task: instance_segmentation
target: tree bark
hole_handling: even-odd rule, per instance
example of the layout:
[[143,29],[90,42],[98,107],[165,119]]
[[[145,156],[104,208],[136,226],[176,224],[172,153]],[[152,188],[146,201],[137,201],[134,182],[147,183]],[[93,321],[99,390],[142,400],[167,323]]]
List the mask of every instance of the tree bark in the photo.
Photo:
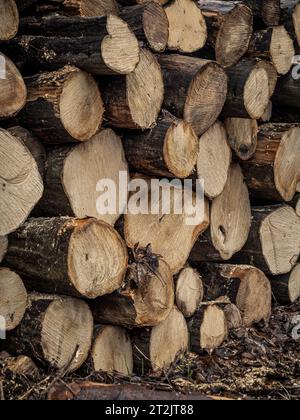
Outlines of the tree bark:
[[275,26],[279,25],[280,21],[281,13],[280,4],[280,0],[245,0],[242,2],[251,9],[256,20],[261,20],[265,26]]
[[290,34],[296,42],[299,47],[300,45],[300,5],[298,0],[281,0],[282,18],[285,26]]
[[279,105],[285,107],[291,107],[299,109],[300,107],[299,95],[300,93],[300,85],[299,70],[297,70],[297,67],[294,67],[288,75],[284,77],[279,79],[273,98],[274,102]]

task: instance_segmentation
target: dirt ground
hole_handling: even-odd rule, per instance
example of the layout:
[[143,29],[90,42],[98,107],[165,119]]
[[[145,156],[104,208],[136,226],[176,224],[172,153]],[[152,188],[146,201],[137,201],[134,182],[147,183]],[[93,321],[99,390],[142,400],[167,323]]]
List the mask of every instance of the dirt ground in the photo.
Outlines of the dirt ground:
[[0,399],[10,400],[23,399],[46,399],[48,393],[52,386],[58,383],[66,384],[71,381],[92,380],[103,383],[134,383],[160,390],[175,390],[183,393],[198,392],[202,394],[240,399],[252,398],[256,399],[299,400],[300,394],[300,302],[289,307],[282,307],[278,306],[274,308],[272,317],[268,326],[258,325],[254,328],[234,330],[230,333],[230,337],[224,345],[211,355],[206,354],[200,355],[190,354],[178,357],[177,363],[160,377],[149,375],[145,378],[134,377],[128,378],[98,373],[90,375],[87,379],[77,375],[66,376],[63,372],[57,373],[40,369],[36,377],[32,378],[14,375],[0,359]]

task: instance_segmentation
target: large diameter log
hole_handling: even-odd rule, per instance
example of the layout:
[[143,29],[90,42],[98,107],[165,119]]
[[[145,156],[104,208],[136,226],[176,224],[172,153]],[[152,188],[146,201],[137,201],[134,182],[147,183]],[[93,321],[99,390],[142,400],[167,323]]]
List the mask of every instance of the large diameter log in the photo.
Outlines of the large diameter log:
[[197,58],[178,55],[171,55],[165,56],[161,55],[158,59],[163,71],[165,90],[164,107],[176,116],[183,119],[191,124],[197,135],[203,134],[217,119],[222,109],[226,99],[227,91],[227,77],[223,69],[217,63]]
[[253,12],[255,19],[261,20],[267,26],[275,26],[279,25],[280,21],[281,13],[281,0],[244,0],[243,3],[249,7]]
[[120,327],[99,325],[94,328],[94,337],[90,357],[92,372],[106,372],[111,374],[120,373],[128,376],[132,375],[133,369],[133,353],[131,341],[129,335],[125,329]]
[[204,299],[214,301],[225,296],[229,298],[231,302],[237,306],[242,316],[243,324],[248,327],[255,323],[262,321],[268,322],[271,315],[271,287],[270,282],[262,271],[252,266],[223,264],[204,263],[196,266],[202,278],[204,289]]
[[277,302],[284,304],[288,304],[295,303],[299,299],[300,295],[300,264],[297,264],[290,273],[283,275],[279,276],[271,277],[272,292]]
[[12,38],[17,34],[19,25],[19,15],[15,0],[0,0],[0,8],[1,12],[0,19],[0,41],[8,40]]
[[135,331],[132,338],[133,342],[134,366],[134,371],[144,376],[148,371],[157,372],[162,372],[167,370],[176,360],[179,355],[186,352],[188,348],[189,341],[187,325],[184,316],[175,306],[165,321],[151,329],[144,329]]
[[[119,199],[122,177],[129,179],[128,168],[121,140],[111,129],[106,129],[99,132],[88,141],[74,146],[66,146],[52,149],[47,153],[46,168],[44,179],[45,189],[44,194],[36,209],[35,214],[46,216],[73,216],[81,218],[92,217],[103,220],[113,226],[126,206],[126,202],[122,203]],[[99,187],[99,182],[108,179],[111,184],[112,182],[116,192],[117,201],[109,213],[106,207],[102,209],[101,204],[105,200],[101,198],[104,193],[105,185]]]
[[17,229],[27,218],[43,194],[43,182],[35,159],[29,150],[20,138],[14,136],[4,129],[0,129],[0,177],[1,181],[0,196],[0,236],[6,235]]
[[145,275],[141,267],[137,269],[139,271],[134,279],[128,275],[123,287],[118,291],[110,295],[104,296],[91,302],[92,312],[97,323],[122,326],[130,328],[135,327],[145,327],[157,325],[166,319],[170,312],[174,304],[174,284],[172,275],[169,266],[161,259],[157,272],[152,273],[151,271]]
[[0,263],[1,263],[5,255],[7,250],[8,242],[7,236],[0,236]]
[[153,127],[161,109],[164,96],[164,88],[162,72],[157,60],[151,52],[143,48],[140,53],[140,60],[135,70],[127,76],[114,78],[104,85],[102,89],[106,112],[106,117],[110,124],[115,127],[130,129],[149,129]]
[[248,161],[242,163],[243,172],[245,176],[247,184],[253,196],[264,199],[279,201],[283,200],[288,202],[292,200],[295,194],[299,190],[300,184],[300,144],[299,140],[300,132],[300,128],[291,124],[274,124],[270,123],[261,126],[258,135],[258,143],[256,151],[253,157]]
[[126,22],[114,15],[110,15],[104,18],[107,24],[99,28],[98,36],[65,37],[22,36],[14,39],[6,45],[6,49],[12,53],[17,50],[25,63],[41,67],[47,70],[56,70],[68,64],[78,67],[92,74],[101,75],[129,74],[135,69],[139,61],[139,55],[140,51],[138,41]]
[[168,48],[171,50],[175,50],[184,53],[192,53],[204,47],[207,39],[207,26],[203,15],[201,11],[193,0],[174,0],[174,1],[166,5],[165,9],[169,23],[169,31]]
[[295,51],[292,38],[289,35],[284,26],[275,26],[254,33],[249,46],[248,54],[256,58],[261,58],[266,60],[270,60],[280,75],[284,75],[288,73],[291,68]]
[[[297,108],[296,113],[300,107],[300,102],[299,98],[300,86],[299,67],[295,65],[288,75],[279,79],[273,98],[274,102],[282,106],[285,111],[285,107],[292,107]],[[286,120],[281,122],[287,122]]]
[[243,59],[236,65],[227,70],[227,74],[229,79],[229,89],[227,99],[222,114],[223,118],[230,117],[239,117],[244,118],[259,119],[263,114],[268,105],[270,96],[268,72],[256,61],[252,60]]
[[0,331],[4,327],[4,331],[10,331],[16,328],[21,322],[26,310],[27,304],[27,293],[23,282],[21,278],[14,272],[7,268],[0,268],[0,316],[4,320],[5,324],[1,324]]
[[253,30],[253,15],[251,9],[244,4],[231,1],[213,1],[199,0],[198,5],[205,17],[207,23],[209,36],[208,41],[209,46],[214,47],[215,53],[216,61],[224,67],[230,67],[236,64],[244,55],[247,51]]
[[203,285],[202,278],[196,270],[188,266],[180,272],[176,281],[175,295],[176,299],[176,304],[178,308],[183,314],[185,318],[189,318],[193,316],[203,299],[204,295],[204,289]]
[[78,299],[52,295],[42,295],[33,293],[29,295],[27,309],[24,317],[21,323],[17,329],[8,339],[9,348],[12,348],[14,353],[19,354],[27,354],[42,363],[56,369],[63,369],[68,372],[75,371],[84,363],[88,356],[91,347],[93,331],[93,320],[92,315],[86,303]]
[[[162,256],[163,260],[170,266],[172,274],[178,273],[184,266],[192,249],[194,244],[201,233],[206,230],[209,225],[209,203],[203,198],[187,189],[185,193],[183,188],[174,187],[174,185],[165,183],[156,183],[154,188],[150,186],[150,180],[146,180],[141,178],[134,179],[140,189],[139,196],[144,203],[150,203],[154,211],[141,213],[140,211],[136,212],[133,206],[125,217],[124,230],[124,237],[128,246],[132,248],[137,244],[146,248],[150,243],[154,253]],[[130,197],[130,204],[134,202],[135,196]],[[180,246],[176,247],[173,246],[180,241]],[[189,196],[189,200],[184,196],[187,192]],[[184,200],[185,205],[182,204]]]
[[300,5],[299,0],[281,0],[281,8],[283,12],[283,14],[282,19],[287,29],[291,35],[296,41],[299,47],[300,45]]
[[232,155],[225,129],[222,123],[216,121],[199,139],[199,148],[197,162],[197,178],[204,181],[204,191],[206,196],[210,199],[212,199],[220,195],[223,191],[227,182],[230,167],[232,160]]
[[74,67],[66,66],[58,71],[46,73],[41,73],[35,76],[26,78],[26,83],[28,92],[27,103],[25,107],[17,117],[18,122],[29,129],[40,138],[43,142],[53,144],[76,142],[82,142],[91,138],[100,129],[103,119],[104,109],[100,91],[94,79],[87,73]]
[[0,53],[0,118],[6,118],[11,117],[15,115],[22,109],[26,102],[27,91],[26,90],[26,86],[22,77],[19,71],[13,62],[7,57],[4,54]]
[[227,130],[228,138],[229,142],[232,148],[241,160],[249,160],[254,154],[256,150],[257,144],[258,128],[258,124],[256,120],[249,119],[245,118],[228,118],[225,122],[226,132]]
[[153,129],[143,132],[137,131],[123,132],[123,145],[125,150],[125,154],[130,167],[138,172],[159,176],[166,177],[186,178],[193,172],[196,162],[198,151],[198,139],[190,124],[184,121],[177,119],[167,112],[163,112]]
[[112,292],[121,287],[127,267],[127,251],[125,245],[116,231],[104,222],[94,219],[83,219],[61,218],[45,219],[40,218],[36,219],[29,219],[22,227],[9,237],[9,247],[5,259],[6,266],[15,268],[17,272],[21,274],[27,286],[35,290],[50,293],[56,293],[93,298]]

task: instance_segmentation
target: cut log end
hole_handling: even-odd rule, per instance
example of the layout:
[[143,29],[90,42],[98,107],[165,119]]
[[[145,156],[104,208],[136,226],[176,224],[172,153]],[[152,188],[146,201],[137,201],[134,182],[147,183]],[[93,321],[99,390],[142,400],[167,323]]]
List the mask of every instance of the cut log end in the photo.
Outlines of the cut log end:
[[103,59],[107,67],[119,74],[129,74],[133,72],[139,63],[140,55],[140,51],[138,41],[133,32],[129,29],[128,24],[118,17],[114,15],[109,15],[107,19],[107,32],[110,34],[103,39],[101,46],[101,50]]
[[299,299],[300,295],[300,264],[297,264],[295,268],[292,271],[289,277],[288,289],[290,302],[293,303],[297,301]]
[[249,119],[243,118],[228,118],[225,123],[226,131],[227,129],[228,139],[231,146],[240,159],[247,160],[251,158],[254,154],[256,149],[257,144],[258,128],[258,124],[256,120]]
[[[20,73],[17,68],[11,60],[0,52],[0,63],[1,67],[0,80],[0,118],[5,118],[13,116],[19,112],[22,109],[26,102],[26,98],[27,94],[26,87],[23,79]],[[2,73],[4,68],[4,74]],[[2,19],[2,15],[0,19]],[[1,22],[0,27],[1,29]]]
[[253,16],[251,10],[246,6],[239,4],[228,14],[219,31],[215,48],[216,54],[216,61],[225,67],[230,67],[237,63],[247,51],[252,34],[253,28]]
[[295,7],[293,13],[293,21],[296,37],[298,44],[299,47],[300,45],[300,3],[298,2]]
[[187,319],[194,315],[200,303],[203,299],[204,293],[203,285],[201,277],[196,270],[192,269],[191,267],[187,267],[181,271],[177,280],[176,285],[176,303],[179,309]]
[[168,43],[169,35],[169,22],[165,10],[159,4],[154,2],[150,2],[150,3],[146,5],[143,16],[143,23],[145,35],[151,49],[156,52],[163,52],[166,48]]
[[264,69],[256,65],[251,72],[245,85],[244,92],[244,104],[248,114],[253,119],[259,119],[263,114],[268,105],[269,101],[269,82],[268,75],[265,69]]
[[0,236],[0,263],[1,263],[6,253],[8,245],[8,241],[7,236]]
[[169,21],[169,35],[168,46],[170,50],[175,50],[184,53],[192,53],[204,47],[207,39],[207,29],[205,20],[201,11],[192,0],[177,0],[166,6],[165,10]]
[[86,17],[105,16],[109,14],[113,14],[118,15],[119,9],[117,2],[114,0],[80,0],[82,1],[74,0],[65,0],[64,3],[64,7],[68,10],[74,10],[74,5],[76,8],[76,14],[78,13],[81,17]]
[[226,100],[227,90],[227,77],[223,69],[216,63],[210,62],[200,70],[191,83],[185,105],[184,112],[184,119],[189,122],[190,122],[197,135],[203,134],[217,119],[221,112]]
[[70,223],[75,223],[75,228],[70,241],[68,255],[68,266],[69,272],[73,285],[80,294],[91,299],[107,294],[111,293],[121,287],[127,267],[127,250],[125,245],[115,230],[105,223],[94,219],[87,219],[83,220],[75,219]]
[[129,376],[133,373],[133,354],[131,341],[128,334],[124,328],[113,326],[102,326],[100,327],[96,327],[94,336],[95,336],[91,352],[92,366],[94,371],[98,372],[102,371],[110,373],[120,373]]
[[273,63],[279,74],[283,75],[288,73],[291,68],[295,52],[293,41],[284,26],[273,27],[272,37],[270,47],[270,52]]
[[22,280],[18,275],[9,269],[5,268],[0,268],[0,316],[4,318],[5,322],[3,326],[1,322],[0,330],[5,329],[3,330],[10,331],[16,328],[20,323],[25,313],[27,305],[27,293]]
[[224,189],[227,181],[230,166],[232,158],[232,154],[224,127],[221,123],[217,122],[211,127],[200,137],[199,144],[199,150],[197,162],[197,173],[198,179],[202,179],[204,182],[204,187],[205,195],[211,199],[220,195]]
[[0,40],[3,41],[8,40],[14,38],[18,31],[19,23],[19,15],[15,0],[0,0],[0,8],[1,12],[0,19]]
[[269,81],[269,94],[270,98],[272,97],[275,91],[277,84],[278,78],[278,74],[276,69],[272,63],[268,61],[262,60],[258,62],[257,67],[260,68],[264,68],[267,73]]
[[35,159],[21,140],[14,136],[4,129],[0,129],[0,200],[1,204],[0,211],[0,235],[3,236],[14,231],[25,221],[36,204],[42,196],[43,192],[43,183]]

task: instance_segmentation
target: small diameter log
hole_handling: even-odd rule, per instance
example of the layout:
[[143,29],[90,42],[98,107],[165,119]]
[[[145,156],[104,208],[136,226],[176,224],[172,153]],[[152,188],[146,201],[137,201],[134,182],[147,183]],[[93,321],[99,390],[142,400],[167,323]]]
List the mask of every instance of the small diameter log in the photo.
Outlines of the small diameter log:
[[0,200],[1,204],[0,209],[0,236],[6,235],[14,231],[26,220],[33,209],[42,196],[43,192],[43,182],[36,162],[34,157],[21,139],[11,134],[4,129],[0,129]]
[[172,113],[179,118],[182,118],[191,124],[197,135],[203,134],[217,119],[225,103],[227,92],[227,77],[223,69],[217,63],[197,58],[178,55],[170,55],[166,56],[162,55],[158,59],[163,71],[165,89],[164,108]]
[[156,373],[166,371],[177,359],[180,354],[185,353],[188,349],[189,339],[187,325],[184,316],[175,306],[170,313],[167,319],[157,326],[151,329],[136,330],[133,334],[134,371],[144,376],[149,370]]
[[268,105],[270,96],[269,80],[267,71],[255,60],[251,60],[243,59],[236,65],[227,70],[227,74],[229,79],[229,89],[227,99],[222,114],[223,118],[230,117],[236,117],[255,119],[259,119],[263,114]]
[[[279,79],[273,98],[272,98],[275,103],[283,107],[284,112],[286,107],[290,107],[297,108],[294,113],[299,115],[299,114],[300,102],[299,98],[300,92],[300,79],[299,74],[300,74],[298,66],[294,66],[288,75]],[[297,119],[299,122],[299,117],[298,115]],[[286,122],[285,120],[281,122]]]
[[283,13],[282,19],[285,25],[285,26],[291,35],[295,40],[297,43],[299,47],[300,45],[300,5],[299,0],[281,0],[281,8],[283,12],[282,15]]
[[286,304],[288,305],[294,303],[299,299],[300,295],[300,264],[297,264],[290,273],[280,276],[272,277],[271,280],[272,292],[276,301],[282,304]]
[[175,50],[184,53],[194,53],[205,46],[207,38],[207,28],[204,16],[193,0],[174,0],[174,1],[166,5],[165,9],[169,23],[169,31],[168,48],[171,50]]
[[0,19],[0,41],[9,40],[16,36],[18,31],[19,23],[19,15],[15,0],[0,0],[0,8],[1,12]]
[[8,355],[4,355],[0,352],[0,363],[2,372],[4,372],[4,377],[8,372],[13,375],[37,380],[39,377],[39,370],[30,357],[24,356],[13,357]]
[[264,25],[269,26],[275,26],[279,25],[280,21],[281,13],[280,5],[281,1],[279,0],[244,0],[243,3],[249,7],[253,12],[255,19],[261,20]]
[[229,118],[225,120],[225,125],[228,137],[228,140],[232,148],[238,157],[242,160],[249,160],[254,154],[256,150],[257,144],[258,128],[258,124],[256,120],[244,118]]
[[[134,70],[139,62],[140,56],[140,51],[138,41],[134,34],[128,26],[128,24],[118,17],[110,14],[109,16],[101,18],[102,26],[99,25],[99,30],[97,35],[88,35],[73,37],[69,37],[76,31],[85,31],[87,20],[83,18],[72,18],[56,17],[52,18],[56,26],[52,31],[58,35],[52,37],[36,36],[32,35],[19,37],[11,41],[6,45],[7,51],[18,51],[19,55],[19,59],[21,62],[23,53],[23,61],[29,65],[41,67],[46,70],[56,70],[68,64],[82,69],[90,73],[98,75],[105,75],[128,74]],[[58,36],[61,32],[65,36]]]
[[134,71],[130,74],[126,76],[113,78],[104,85],[102,89],[106,112],[106,118],[112,126],[121,128],[132,129],[140,129],[145,130],[153,127],[160,112],[164,96],[164,88],[162,72],[157,60],[151,52],[143,48],[140,53],[140,62]]
[[[121,140],[111,129],[105,129],[94,136],[89,141],[73,146],[67,146],[51,149],[47,154],[45,175],[44,179],[45,187],[44,194],[35,211],[40,216],[73,216],[81,218],[88,217],[95,217],[113,226],[127,204],[119,202],[119,194],[121,175],[129,179],[128,168]],[[117,202],[108,214],[104,195],[105,185],[101,186],[101,180],[109,179],[115,185]]]
[[185,318],[189,318],[193,316],[203,299],[204,295],[204,290],[201,276],[199,274],[196,270],[188,266],[180,272],[176,281],[176,291],[175,289],[176,304],[178,308],[183,314]]
[[96,372],[119,373],[129,376],[133,373],[133,353],[131,340],[127,332],[124,328],[113,326],[96,326],[94,330],[94,338],[90,356],[91,366],[92,370]]
[[137,286],[134,280],[127,276],[127,278],[122,289],[110,295],[97,299],[91,303],[92,311],[96,322],[104,324],[123,326],[129,328],[154,326],[164,321],[169,314],[174,304],[174,284],[172,275],[168,266],[165,262],[161,260],[157,274],[152,273],[148,274],[144,280],[144,283]]
[[42,363],[56,369],[63,369],[68,372],[76,371],[84,363],[88,356],[91,347],[93,331],[93,320],[92,315],[86,303],[78,299],[66,297],[50,295],[34,294],[29,294],[27,310],[21,323],[15,332],[8,339],[8,346],[17,354],[27,354]]
[[253,57],[257,58],[261,58],[266,60],[270,60],[280,75],[284,75],[288,73],[291,68],[295,51],[292,38],[289,35],[284,26],[275,26],[254,33],[249,46],[248,54]]
[[204,191],[206,196],[210,199],[212,199],[220,195],[224,189],[227,181],[230,167],[232,160],[232,155],[225,129],[222,123],[216,122],[199,138],[199,149],[197,161],[197,178],[204,181]]
[[100,91],[94,79],[87,73],[74,67],[67,66],[57,71],[48,73],[41,73],[35,76],[26,78],[26,83],[28,91],[28,95],[26,107],[22,111],[17,117],[18,122],[22,125],[28,128],[44,142],[51,144],[82,142],[88,140],[98,131],[102,124],[104,109]]
[[[143,179],[140,177],[135,180],[140,189],[138,195],[143,202],[152,203],[154,211],[147,214],[140,214],[135,212],[134,201],[136,198],[136,194],[131,197],[129,202],[129,206],[132,210],[125,215],[124,232],[124,237],[129,248],[133,248],[137,243],[142,247],[147,247],[148,243],[152,245],[152,251],[156,254],[161,255],[164,260],[170,267],[173,274],[177,273],[184,267],[193,246],[197,239],[209,226],[209,203],[191,191],[187,192],[190,197],[188,201],[184,195],[183,188],[175,188],[171,185],[166,183],[155,183],[155,188],[150,185],[150,180]],[[180,239],[180,246],[174,246]]]
[[258,135],[258,143],[256,151],[252,159],[242,163],[243,170],[247,184],[253,196],[264,199],[279,201],[283,200],[288,202],[292,200],[300,185],[300,144],[299,140],[300,132],[300,128],[291,124],[274,124],[270,123],[261,126]]
[[196,266],[203,280],[205,300],[214,301],[225,296],[229,298],[231,302],[235,304],[241,313],[243,324],[248,327],[255,323],[262,321],[268,322],[271,315],[271,289],[270,282],[263,272],[255,267],[243,265],[235,265],[213,264],[206,263]]
[[10,331],[16,328],[20,323],[25,313],[27,305],[27,293],[23,282],[21,278],[14,272],[7,268],[0,268],[0,316],[4,318],[5,324],[3,324],[1,321],[0,330],[2,330],[3,326],[5,331]]
[[205,350],[211,353],[217,348],[221,346],[227,338],[228,334],[228,322],[224,311],[220,304],[211,302],[213,303],[205,303],[201,304],[196,313],[188,324],[188,327],[190,335],[190,343],[191,351],[200,355]]
[[272,97],[275,91],[279,77],[279,76],[276,69],[272,63],[268,61],[262,60],[261,60],[257,62],[257,66],[258,68],[262,68],[267,72],[269,81],[269,94],[270,98]]
[[64,13],[69,15],[73,15],[85,17],[104,16],[111,14],[118,14],[119,8],[118,3],[114,0],[63,0],[59,1],[62,3]]
[[1,263],[6,253],[8,245],[8,241],[7,236],[0,236],[0,263]]
[[199,144],[197,136],[189,123],[177,119],[167,112],[163,112],[153,129],[143,132],[137,131],[123,132],[123,145],[125,150],[125,154],[130,167],[136,171],[157,176],[167,177],[186,178],[193,172],[196,162]]
[[50,293],[60,293],[75,296],[82,296],[92,299],[114,291],[121,287],[127,268],[127,251],[124,243],[116,231],[104,222],[94,219],[81,219],[63,218],[41,219],[30,219],[17,231],[9,237],[9,247],[4,261],[8,267],[15,267],[16,271],[22,275],[27,286],[35,290]]
[[[12,117],[18,113],[22,109],[26,102],[26,98],[27,94],[26,87],[23,79],[19,71],[13,62],[7,57],[4,54],[0,53],[0,119],[5,118]],[[1,29],[1,23],[0,26]]]
[[230,67],[236,64],[244,55],[247,51],[253,31],[253,15],[251,9],[241,3],[230,1],[211,1],[199,0],[198,5],[202,12],[206,20],[209,36],[208,41],[208,45],[214,48],[216,61],[224,67]]

